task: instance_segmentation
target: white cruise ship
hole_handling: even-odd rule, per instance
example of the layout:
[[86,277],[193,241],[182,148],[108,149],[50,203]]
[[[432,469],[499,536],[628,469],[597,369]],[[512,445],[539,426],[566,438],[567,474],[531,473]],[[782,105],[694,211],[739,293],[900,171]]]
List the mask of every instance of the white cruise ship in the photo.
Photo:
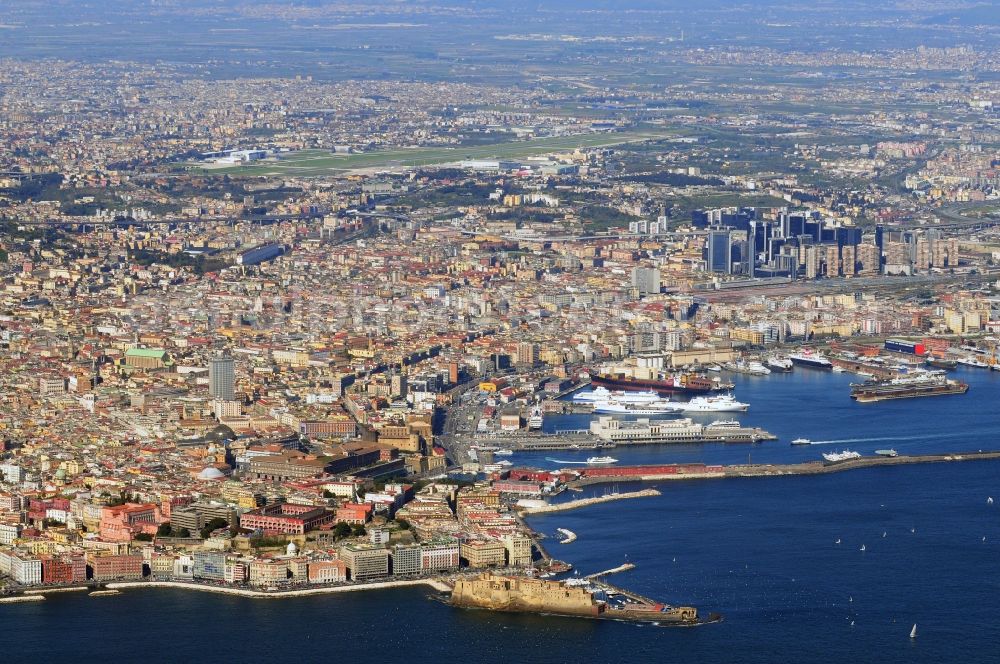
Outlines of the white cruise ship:
[[679,404],[666,400],[659,400],[651,402],[632,404],[614,399],[593,402],[593,412],[599,414],[646,415],[667,415],[677,413]]
[[719,395],[721,396],[701,397],[695,397],[685,403],[680,402],[673,404],[676,409],[686,413],[711,412],[743,412],[749,409],[749,404],[738,401],[730,395]]
[[588,392],[579,392],[573,396],[573,401],[587,403],[614,401],[625,404],[643,404],[663,400],[655,391],[612,391],[602,386],[599,386]]
[[541,407],[536,405],[532,410],[531,414],[528,420],[528,428],[532,430],[537,430],[542,428],[544,420]]

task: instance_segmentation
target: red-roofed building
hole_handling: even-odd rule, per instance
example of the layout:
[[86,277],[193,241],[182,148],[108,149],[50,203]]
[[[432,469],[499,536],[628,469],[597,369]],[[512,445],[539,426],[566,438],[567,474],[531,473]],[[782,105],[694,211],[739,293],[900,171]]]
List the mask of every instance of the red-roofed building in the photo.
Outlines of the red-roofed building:
[[243,514],[240,518],[240,527],[249,530],[261,530],[267,534],[303,534],[308,531],[315,530],[333,521],[334,513],[319,507],[283,503],[263,507]]
[[344,522],[350,524],[366,524],[370,519],[374,506],[370,504],[347,503],[336,510],[336,522]]

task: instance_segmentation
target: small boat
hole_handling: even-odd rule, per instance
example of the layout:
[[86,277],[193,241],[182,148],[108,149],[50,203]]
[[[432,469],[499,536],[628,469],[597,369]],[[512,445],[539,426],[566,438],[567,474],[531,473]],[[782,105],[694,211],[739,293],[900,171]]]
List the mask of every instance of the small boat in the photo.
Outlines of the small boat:
[[885,538],[887,536],[887,532],[885,531],[883,531],[882,536],[882,538]]
[[837,366],[833,366],[832,368],[832,372],[837,373],[843,373],[846,371],[843,367]]
[[915,639],[917,636],[917,626],[918,625],[914,624],[909,635],[911,639]]
[[838,545],[841,544],[841,540],[839,537],[834,543]]
[[994,499],[992,497],[988,497],[987,500],[987,504],[991,505],[994,503]]
[[811,440],[807,438],[797,438],[791,441],[791,445],[811,445]]
[[863,543],[860,548],[861,553],[866,551],[866,547]]

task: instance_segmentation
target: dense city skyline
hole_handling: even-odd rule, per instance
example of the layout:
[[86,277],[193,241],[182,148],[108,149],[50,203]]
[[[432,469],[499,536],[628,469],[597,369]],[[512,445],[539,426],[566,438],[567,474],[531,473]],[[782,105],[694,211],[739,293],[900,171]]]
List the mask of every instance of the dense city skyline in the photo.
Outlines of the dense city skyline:
[[[975,563],[995,538],[989,524],[949,478],[967,466],[976,504],[993,506],[988,470],[998,457],[993,402],[1000,373],[1000,9],[992,2],[915,1],[876,7],[864,2],[522,1],[123,1],[0,3],[0,601],[15,630],[57,630],[60,590],[87,589],[90,594],[211,591],[248,604],[263,596],[330,602],[348,630],[370,629],[343,592],[428,587],[466,630],[465,606],[533,616],[491,616],[469,632],[526,661],[548,661],[592,646],[606,662],[648,658],[647,646],[703,658],[706,643],[775,641],[747,661],[904,658],[882,642],[885,624],[921,658],[987,660],[981,636],[958,637],[960,614],[926,609],[943,587],[909,588],[897,575],[938,564],[942,550],[961,561],[948,602],[994,611],[973,592]],[[604,618],[544,656],[523,649],[568,617]],[[619,623],[704,625],[701,645],[670,629],[637,647]],[[781,576],[794,555],[813,560],[806,592]],[[757,557],[711,569],[706,560],[745,541]],[[916,520],[947,507],[974,536]],[[815,501],[812,517],[791,499],[775,506],[783,482]],[[721,519],[714,502],[737,505],[747,521]],[[701,568],[690,568],[674,538],[701,552]],[[416,636],[400,623],[379,631],[404,642]],[[830,568],[859,580],[833,592]],[[440,615],[409,598],[395,611]],[[865,560],[882,561],[885,577],[866,577]],[[694,536],[700,517],[725,530]],[[770,632],[794,614],[800,632]],[[867,557],[832,561],[830,546]],[[623,536],[636,553],[611,559]],[[872,504],[907,513],[888,521]],[[859,644],[831,652],[831,636]],[[599,535],[634,528],[613,542]]]

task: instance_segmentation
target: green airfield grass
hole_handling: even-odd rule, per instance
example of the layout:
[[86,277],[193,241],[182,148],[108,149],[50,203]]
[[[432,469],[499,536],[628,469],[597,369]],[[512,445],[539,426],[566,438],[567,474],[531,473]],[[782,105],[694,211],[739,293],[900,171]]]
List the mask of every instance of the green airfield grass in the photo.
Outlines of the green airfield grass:
[[281,155],[278,161],[256,163],[252,165],[209,169],[203,169],[206,174],[241,176],[277,175],[307,177],[329,175],[351,170],[405,166],[424,166],[456,162],[468,159],[505,159],[520,158],[579,148],[608,147],[625,143],[663,138],[677,135],[672,130],[657,130],[578,135],[528,140],[477,146],[462,146],[451,148],[425,148],[397,149],[367,153],[337,155],[325,150],[305,150]]

